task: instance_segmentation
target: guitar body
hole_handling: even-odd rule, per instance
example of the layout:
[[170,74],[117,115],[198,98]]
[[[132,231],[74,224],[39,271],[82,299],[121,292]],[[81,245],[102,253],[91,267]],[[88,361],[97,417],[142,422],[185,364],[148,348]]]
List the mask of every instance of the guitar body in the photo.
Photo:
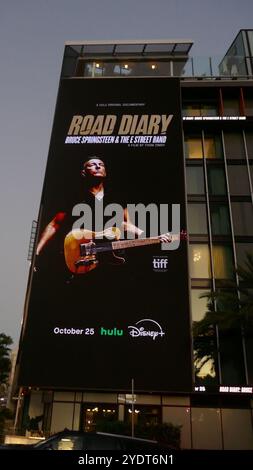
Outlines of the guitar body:
[[[65,261],[69,270],[74,274],[85,274],[94,269],[99,265],[99,250],[100,244],[102,244],[104,239],[106,239],[108,244],[108,240],[118,240],[120,237],[120,230],[115,227],[111,227],[102,232],[95,232],[88,230],[75,229],[68,233],[64,241],[64,251]],[[114,252],[110,250],[110,251],[102,254],[103,258],[106,258],[106,263],[121,264],[125,262],[124,258],[116,256]]]
[[[68,233],[64,241],[64,249],[65,261],[69,270],[74,274],[85,274],[97,267],[102,257],[105,262],[118,265],[124,263],[125,259],[115,254],[115,251],[133,247],[154,244],[159,244],[165,241],[160,238],[165,236],[155,237],[133,240],[119,240],[121,234],[119,229],[115,227],[111,227],[101,232],[95,232],[84,229],[75,229]],[[179,234],[165,234],[170,242],[181,239],[186,239],[186,232],[183,231]]]

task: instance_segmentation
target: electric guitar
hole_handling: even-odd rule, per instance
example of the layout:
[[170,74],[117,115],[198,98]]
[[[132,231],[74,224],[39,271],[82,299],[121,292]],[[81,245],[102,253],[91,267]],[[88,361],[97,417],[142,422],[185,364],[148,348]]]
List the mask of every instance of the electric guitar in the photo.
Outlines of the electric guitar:
[[[100,232],[95,232],[88,230],[74,229],[66,235],[64,242],[64,253],[66,265],[71,272],[75,274],[85,274],[98,266],[99,262],[98,258],[100,254],[110,254],[111,261],[114,264],[122,264],[126,261],[123,257],[117,256],[114,252],[118,250],[162,243],[160,237],[143,238],[127,240],[120,240],[121,231],[116,227],[112,227]],[[180,231],[182,232],[178,235],[165,234],[169,237],[169,242],[172,242],[176,240],[185,240],[187,237],[186,231]],[[104,241],[105,238],[110,241]]]

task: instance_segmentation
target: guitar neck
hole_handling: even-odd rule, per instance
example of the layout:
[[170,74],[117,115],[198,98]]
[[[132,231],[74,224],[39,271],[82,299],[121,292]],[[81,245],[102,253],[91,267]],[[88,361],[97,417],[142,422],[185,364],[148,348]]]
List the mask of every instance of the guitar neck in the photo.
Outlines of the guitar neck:
[[143,246],[148,245],[158,244],[162,242],[161,241],[158,237],[155,237],[151,238],[140,239],[128,240],[123,240],[112,242],[112,249],[115,250],[130,248]]

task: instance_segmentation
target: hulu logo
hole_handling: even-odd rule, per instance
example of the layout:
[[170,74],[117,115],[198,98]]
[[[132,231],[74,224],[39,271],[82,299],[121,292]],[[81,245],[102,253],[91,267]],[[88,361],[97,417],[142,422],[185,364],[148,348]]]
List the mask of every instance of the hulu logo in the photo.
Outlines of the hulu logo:
[[100,331],[100,335],[109,336],[121,336],[123,335],[123,331],[122,329],[120,330],[115,327],[112,329],[106,329],[102,327],[101,327]]

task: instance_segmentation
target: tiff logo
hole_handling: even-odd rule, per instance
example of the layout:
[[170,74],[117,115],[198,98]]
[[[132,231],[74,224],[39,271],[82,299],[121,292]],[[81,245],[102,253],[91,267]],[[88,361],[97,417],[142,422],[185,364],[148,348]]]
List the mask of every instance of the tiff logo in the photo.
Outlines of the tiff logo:
[[153,259],[153,270],[157,272],[166,272],[168,269],[168,257],[154,256]]

